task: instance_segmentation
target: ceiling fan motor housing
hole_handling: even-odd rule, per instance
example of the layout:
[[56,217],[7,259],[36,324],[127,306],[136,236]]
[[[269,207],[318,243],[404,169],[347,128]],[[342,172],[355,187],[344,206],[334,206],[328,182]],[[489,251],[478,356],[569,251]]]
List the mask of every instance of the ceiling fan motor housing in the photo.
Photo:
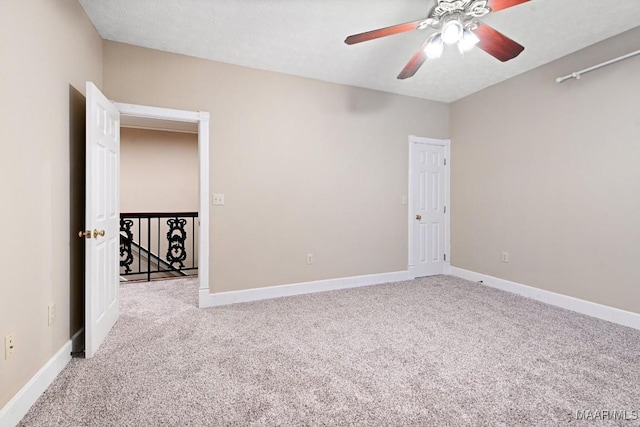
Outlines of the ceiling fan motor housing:
[[449,21],[456,20],[463,24],[465,28],[472,26],[475,19],[486,15],[491,12],[487,0],[438,0],[438,4],[433,7],[429,12],[425,21],[425,26],[429,26],[441,30]]

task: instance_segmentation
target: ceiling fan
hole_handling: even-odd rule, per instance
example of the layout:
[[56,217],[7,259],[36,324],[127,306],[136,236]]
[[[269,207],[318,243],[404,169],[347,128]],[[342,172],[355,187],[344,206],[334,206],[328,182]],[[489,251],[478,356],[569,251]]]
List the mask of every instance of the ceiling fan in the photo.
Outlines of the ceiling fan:
[[531,0],[437,0],[437,4],[430,9],[426,18],[419,20],[396,25],[349,36],[345,39],[345,43],[349,45],[414,30],[435,29],[434,33],[429,36],[420,48],[412,57],[397,77],[399,79],[405,79],[413,76],[427,59],[432,59],[440,57],[446,44],[457,44],[458,48],[461,53],[467,52],[476,45],[481,49],[503,62],[513,59],[523,51],[524,47],[491,27],[478,20],[490,12],[494,12],[524,3]]

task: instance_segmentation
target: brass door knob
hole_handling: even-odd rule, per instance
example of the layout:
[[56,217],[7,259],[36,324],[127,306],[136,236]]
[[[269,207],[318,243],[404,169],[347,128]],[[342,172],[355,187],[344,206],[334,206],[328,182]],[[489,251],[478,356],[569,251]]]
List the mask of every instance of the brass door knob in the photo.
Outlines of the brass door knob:
[[85,237],[89,239],[91,238],[91,230],[87,230],[85,231],[83,230],[78,232],[78,237],[83,238],[81,237]]
[[93,232],[93,238],[96,238],[96,240],[98,236],[102,236],[101,237],[105,236],[105,230],[100,230],[94,229]]
[[421,218],[421,215],[416,215],[416,220],[421,220],[422,216]]

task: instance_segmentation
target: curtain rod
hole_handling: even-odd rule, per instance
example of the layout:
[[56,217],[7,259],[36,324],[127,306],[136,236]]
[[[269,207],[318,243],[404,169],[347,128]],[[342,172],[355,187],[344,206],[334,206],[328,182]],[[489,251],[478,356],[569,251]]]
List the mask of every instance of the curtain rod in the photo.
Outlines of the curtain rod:
[[558,77],[556,80],[557,83],[561,83],[571,78],[580,79],[581,75],[601,68],[618,62],[640,54],[640,50],[638,50],[627,54],[610,60],[594,66],[585,69],[580,71],[574,72],[570,74],[563,77]]

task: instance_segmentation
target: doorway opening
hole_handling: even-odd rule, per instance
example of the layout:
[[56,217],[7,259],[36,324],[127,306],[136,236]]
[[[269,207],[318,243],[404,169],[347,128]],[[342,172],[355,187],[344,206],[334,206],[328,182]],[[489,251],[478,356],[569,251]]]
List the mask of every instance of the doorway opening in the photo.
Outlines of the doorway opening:
[[[183,224],[187,227],[185,231],[188,236],[188,225],[190,225],[194,239],[190,242],[193,255],[197,255],[198,269],[199,295],[205,290],[209,292],[209,113],[146,106],[113,102],[120,113],[120,129],[156,132],[156,136],[169,133],[182,134],[188,140],[190,135],[197,135],[198,176],[197,189],[197,211],[185,213],[194,213],[198,216],[178,217],[178,223],[182,219],[191,218],[191,224]],[[172,225],[167,224],[165,217],[165,225],[170,228],[163,234],[170,233],[169,243],[164,249],[161,244],[158,252],[172,253],[177,258],[185,267],[189,265],[189,251],[183,252],[182,246],[178,245],[172,249],[171,244],[178,242],[184,235],[180,230],[172,229]],[[156,230],[160,227],[162,235],[163,231],[158,222],[155,226]],[[161,197],[162,190],[158,189],[157,196]],[[168,262],[175,267],[180,264]],[[151,228],[147,223],[147,231]],[[149,259],[154,257],[148,254]],[[171,164],[166,166],[171,169]]]
[[143,281],[198,276],[199,205],[198,188],[198,129],[195,123],[141,120],[135,117],[123,116],[120,122],[120,282]]
[[[71,249],[72,258],[83,248],[84,267],[80,262],[71,263],[72,277],[79,282],[71,286],[78,291],[71,297],[74,301],[82,294],[84,305],[74,304],[71,317],[81,317],[84,321],[81,325],[72,325],[73,331],[74,357],[92,357],[119,317],[119,274],[121,247],[119,195],[120,141],[121,121],[127,126],[157,130],[197,132],[197,183],[192,183],[197,190],[197,210],[193,212],[191,252],[198,255],[198,299],[209,292],[209,113],[188,111],[119,103],[108,100],[93,83],[87,81],[85,102],[86,120],[81,120],[80,95],[70,91],[71,108],[70,147],[72,164],[71,173],[71,224],[78,238]],[[173,252],[178,262],[188,261],[188,255],[182,259],[180,247],[173,248],[169,246],[166,251]],[[173,230],[170,225],[168,233],[175,237],[170,241],[177,244],[182,232]],[[86,125],[85,139],[81,137],[81,124]],[[82,207],[85,212],[84,221],[80,221]],[[86,191],[81,198],[81,189]],[[76,178],[81,181],[75,185]]]

